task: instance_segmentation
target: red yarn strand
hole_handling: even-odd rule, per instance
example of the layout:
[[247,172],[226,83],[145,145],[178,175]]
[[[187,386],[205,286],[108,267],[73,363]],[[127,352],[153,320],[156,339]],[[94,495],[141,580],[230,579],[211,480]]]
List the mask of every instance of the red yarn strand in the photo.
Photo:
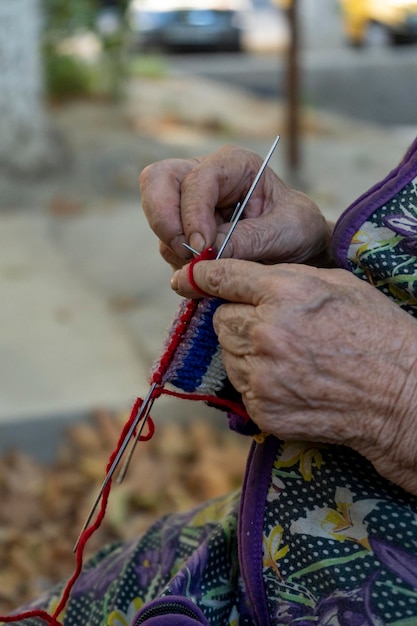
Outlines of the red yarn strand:
[[38,610],[32,610],[19,614],[9,615],[11,616],[0,617],[0,621],[6,623],[14,622],[19,621],[23,619],[34,618],[38,618],[43,620],[52,626],[62,626],[61,622],[58,621],[48,614],[46,611],[40,609]]
[[[104,489],[101,498],[100,508],[95,520],[82,534],[78,543],[76,554],[76,566],[73,574],[67,583],[63,591],[57,606],[53,614],[49,615],[46,611],[40,610],[31,610],[9,616],[0,616],[0,622],[15,622],[30,618],[37,617],[43,620],[52,626],[62,626],[62,624],[58,619],[59,614],[63,611],[69,599],[69,597],[75,583],[79,577],[83,566],[83,558],[86,545],[90,538],[98,529],[101,525],[105,516],[107,506],[111,488],[112,481],[110,480]],[[135,418],[143,403],[142,399],[138,398],[133,405],[129,418],[123,428],[116,447],[109,459],[106,468],[107,473],[120,449],[131,426]],[[147,441],[152,437],[155,431],[155,427],[150,415],[147,422],[148,428],[148,432],[141,435],[140,440]]]
[[[103,491],[101,498],[101,505],[95,520],[82,534],[78,543],[76,554],[76,568],[73,575],[67,584],[64,590],[59,603],[53,615],[55,619],[66,605],[73,587],[81,572],[83,563],[83,557],[86,545],[90,538],[100,527],[105,516],[112,483],[110,479]],[[133,405],[129,418],[123,428],[116,447],[109,459],[106,468],[106,475],[111,467],[139,410],[143,403],[142,399],[138,398]],[[140,436],[140,440],[147,441],[153,436],[155,429],[152,419],[148,416],[148,434]]]
[[161,394],[175,397],[186,400],[206,402],[211,404],[216,407],[226,409],[240,416],[246,421],[250,419],[248,414],[242,405],[229,400],[220,398],[216,396],[202,394],[178,392],[164,388],[161,392]]
[[[169,343],[164,353],[161,357],[158,369],[153,375],[151,379],[151,383],[157,383],[159,386],[164,384],[163,378],[167,371],[183,338],[186,330],[199,304],[199,299],[190,299],[187,304],[185,310],[180,317],[178,321]],[[202,252],[199,256],[194,258],[190,263],[189,270],[189,278],[192,285],[195,289],[204,295],[207,295],[198,286],[195,282],[193,275],[193,269],[196,263],[202,260],[213,260],[216,255],[214,248],[210,247]]]
[[215,259],[216,255],[214,248],[210,247],[205,250],[197,257],[193,258],[188,267],[188,278],[190,283],[194,289],[196,291],[207,298],[208,294],[201,289],[197,284],[194,278],[194,274],[193,273],[195,264],[202,260],[211,260]]
[[151,379],[151,383],[157,383],[159,386],[164,384],[163,378],[167,371],[183,338],[185,331],[191,320],[197,308],[199,300],[188,300],[188,302],[185,310],[179,319],[177,325],[168,345],[163,355],[161,356],[159,366],[157,370],[153,375]]
[[[246,419],[250,418],[241,405],[209,395],[183,393],[164,389],[164,377],[184,336],[186,330],[197,308],[199,299],[188,300],[185,310],[179,319],[166,350],[160,359],[159,367],[151,378],[151,382],[157,385],[150,398],[154,399],[163,394],[189,400],[209,402],[215,406],[226,408]],[[100,508],[95,520],[82,534],[78,542],[76,553],[76,566],[73,574],[66,585],[56,608],[52,616],[43,610],[31,610],[9,616],[0,616],[0,622],[8,623],[30,618],[37,617],[45,621],[51,626],[63,626],[58,617],[67,605],[71,592],[82,571],[84,553],[86,545],[92,535],[99,529],[105,516],[112,480],[109,480],[101,495]],[[130,428],[144,401],[138,397],[133,406],[129,418],[123,428],[116,447],[110,457],[106,467],[107,474],[123,443]],[[200,294],[207,295],[197,285],[193,276],[193,268],[197,261],[215,259],[216,254],[214,248],[208,248],[190,262],[189,275],[190,283]],[[140,435],[140,441],[147,441],[152,438],[155,431],[155,427],[150,415],[148,421],[148,433]]]

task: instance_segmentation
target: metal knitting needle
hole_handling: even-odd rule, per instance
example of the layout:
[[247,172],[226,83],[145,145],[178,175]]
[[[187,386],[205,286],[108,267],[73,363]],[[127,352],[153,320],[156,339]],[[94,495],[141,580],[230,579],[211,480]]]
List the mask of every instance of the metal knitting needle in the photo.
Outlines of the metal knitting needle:
[[[220,258],[240,218],[268,163],[280,139],[279,134],[274,141],[255,178],[243,202],[244,203],[238,202],[234,210],[230,220],[231,226],[221,247],[216,257],[216,260]],[[128,456],[125,461],[117,479],[117,483],[119,484],[123,481],[140,437],[140,431],[136,436],[132,447]],[[187,243],[183,242],[183,246],[193,253],[196,257],[200,253]],[[150,411],[153,403],[153,400],[148,407],[147,414],[144,419],[144,423]]]
[[241,202],[238,202],[229,221],[233,223],[239,210],[241,206]]
[[[220,258],[235,228],[263,173],[266,168],[275,149],[280,139],[279,134],[275,139],[256,176],[243,202],[244,203],[238,202],[230,219],[231,226],[221,247],[216,257],[216,260]],[[140,433],[138,433],[135,439],[135,441],[118,477],[117,483],[121,483],[123,481],[135,449],[140,437]],[[193,253],[196,257],[200,253],[187,243],[183,242],[183,246]],[[153,401],[149,406],[149,412],[153,403]]]
[[[187,243],[183,242],[182,245],[190,251],[197,257],[200,253],[194,248]],[[229,221],[233,222],[241,205],[241,204],[242,203],[238,202]]]
[[[219,259],[222,255],[240,218],[242,215],[264,171],[265,170],[280,139],[280,134],[275,139],[256,176],[243,202],[242,203],[238,202],[230,219],[231,226],[222,245],[217,254],[216,259]],[[197,256],[199,252],[183,241],[182,245]]]
[[[83,533],[88,527],[96,510],[105,489],[112,478],[129,443],[140,420],[143,419],[139,432],[137,433],[133,447],[122,469],[120,481],[122,480],[125,474],[134,450],[139,440],[148,419],[150,411],[154,401],[152,395],[157,385],[153,382],[140,408],[137,413],[127,434],[124,439],[116,456],[110,468],[107,473],[96,499],[93,504],[76,542],[74,548],[74,552],[76,551]],[[231,236],[253,193],[280,139],[279,134],[274,141],[255,178],[242,204],[238,203],[231,218],[231,225],[223,243],[217,254],[216,259],[220,258]],[[187,244],[183,244],[195,254],[200,254]]]
[[153,383],[150,388],[141,406],[136,415],[128,432],[125,437],[119,450],[112,464],[107,473],[96,499],[93,504],[85,522],[78,537],[73,550],[75,552],[79,544],[82,535],[89,525],[105,489],[112,477],[140,420],[144,418],[140,428],[139,435],[141,434],[149,416],[150,409],[149,405],[153,403],[152,395],[158,383]]
[[239,208],[237,206],[232,216],[231,226],[217,254],[216,259],[219,259],[222,255],[233,233],[235,228],[249,201],[263,173],[266,168],[273,153],[280,139],[280,134],[275,139],[257,174],[245,198]]
[[116,484],[120,484],[123,482],[135,450],[137,445],[140,440],[141,435],[148,418],[154,402],[154,399],[151,399],[148,403],[145,414],[142,421],[141,427],[138,431],[134,440],[134,442],[127,457],[124,462],[116,481]]
[[181,244],[190,251],[196,256],[200,255],[199,254],[199,252],[188,244],[184,242]]
[[[137,445],[140,439],[141,431],[139,431],[136,436],[133,444],[128,455],[123,464],[116,481],[116,484],[121,484],[125,477]],[[199,252],[187,243],[183,242],[182,245],[190,251],[196,256],[198,256]],[[146,421],[151,409],[153,404],[153,400],[148,404],[147,413],[143,421]]]

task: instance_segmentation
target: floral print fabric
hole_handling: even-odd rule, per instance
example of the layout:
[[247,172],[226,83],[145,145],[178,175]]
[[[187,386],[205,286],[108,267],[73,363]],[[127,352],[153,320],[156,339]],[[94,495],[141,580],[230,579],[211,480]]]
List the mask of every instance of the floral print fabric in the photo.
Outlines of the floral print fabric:
[[[272,468],[266,467],[270,477],[266,500],[256,503],[264,512],[262,538],[263,578],[271,624],[279,626],[415,626],[417,622],[417,499],[381,478],[367,461],[347,448],[299,442],[280,443]],[[200,608],[210,624],[217,626],[254,626],[239,566],[237,528],[241,493],[234,493],[185,514],[177,514],[163,518],[138,540],[106,547],[87,564],[73,591],[66,612],[61,617],[65,626],[130,626],[135,614],[143,605],[157,597],[173,595],[188,598]],[[30,606],[52,610],[56,606],[61,588],[57,589]],[[26,625],[40,624],[39,620],[26,620]]]
[[348,260],[350,268],[354,274],[370,282],[412,315],[417,316],[417,176],[398,193],[374,212],[368,220],[363,223],[352,239],[348,251]]
[[[236,493],[213,501],[186,514],[177,514],[161,518],[142,538],[126,543],[117,543],[106,547],[90,560],[74,587],[68,605],[60,619],[67,626],[129,626],[136,613],[142,606],[156,597],[173,595],[187,597],[200,607],[210,623],[234,626],[241,624],[252,624],[239,571],[236,531],[240,494]],[[54,611],[63,588],[59,585],[55,590],[29,605],[29,609],[40,608]],[[42,624],[39,619],[29,619],[24,622],[26,626]]]
[[281,445],[273,466],[264,517],[263,557],[264,575],[271,623],[275,625],[310,626],[412,626],[417,624],[417,499],[381,478],[366,460],[347,448],[331,446],[317,446],[310,443],[288,442]]

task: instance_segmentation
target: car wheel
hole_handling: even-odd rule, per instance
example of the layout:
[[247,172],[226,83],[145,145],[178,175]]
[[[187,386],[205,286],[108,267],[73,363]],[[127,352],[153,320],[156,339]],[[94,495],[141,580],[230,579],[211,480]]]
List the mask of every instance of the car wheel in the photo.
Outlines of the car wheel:
[[389,46],[393,43],[392,39],[391,34],[387,27],[382,24],[375,22],[371,22],[368,26],[366,31],[364,43],[366,47],[371,48],[381,48]]
[[236,37],[234,40],[230,41],[228,45],[225,46],[225,51],[228,52],[233,52],[238,53],[242,52],[243,48],[242,47],[242,43],[240,37]]
[[364,47],[364,41],[361,39],[356,38],[352,37],[347,37],[346,39],[346,43],[350,48],[355,49],[360,49]]

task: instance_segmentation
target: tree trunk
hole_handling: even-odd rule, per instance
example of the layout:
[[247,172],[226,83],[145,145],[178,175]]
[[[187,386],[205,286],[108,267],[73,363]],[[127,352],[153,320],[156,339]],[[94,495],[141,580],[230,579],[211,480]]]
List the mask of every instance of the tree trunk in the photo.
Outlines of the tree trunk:
[[39,0],[0,0],[0,168],[20,174],[37,174],[56,166],[60,159],[56,157],[59,149],[49,126],[45,109],[41,57],[41,17]]

